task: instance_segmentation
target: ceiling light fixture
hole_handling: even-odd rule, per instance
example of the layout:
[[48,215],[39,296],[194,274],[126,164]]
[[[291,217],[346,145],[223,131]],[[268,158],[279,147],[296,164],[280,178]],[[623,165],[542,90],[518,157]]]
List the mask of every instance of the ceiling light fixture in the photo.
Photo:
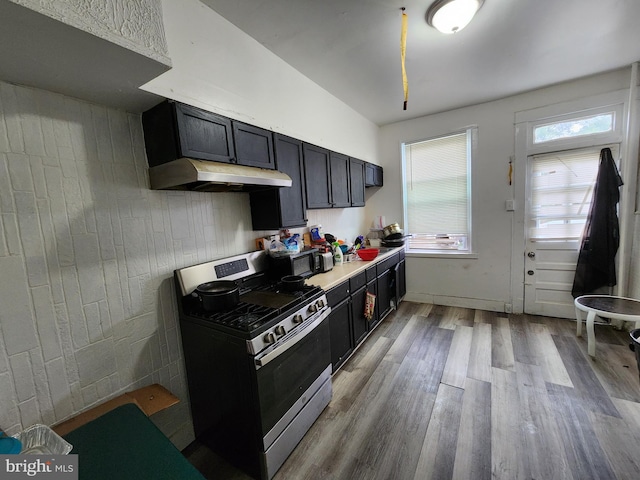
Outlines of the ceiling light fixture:
[[485,0],[437,0],[429,6],[426,15],[426,19],[427,23],[443,33],[450,34],[458,32],[464,28],[472,19]]

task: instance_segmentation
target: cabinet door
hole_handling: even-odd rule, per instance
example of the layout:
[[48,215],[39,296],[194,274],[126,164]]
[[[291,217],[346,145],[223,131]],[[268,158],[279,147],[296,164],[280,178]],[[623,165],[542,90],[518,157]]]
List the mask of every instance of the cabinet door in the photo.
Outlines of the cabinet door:
[[353,329],[354,347],[360,343],[368,333],[369,321],[365,318],[364,313],[367,291],[367,286],[365,286],[352,293],[351,302],[351,310]]
[[379,187],[383,186],[383,168],[379,166],[376,165],[374,169],[374,186],[378,186]]
[[272,132],[264,129],[238,122],[232,120],[236,158],[236,162],[240,165],[251,166],[269,169],[275,169],[273,145],[273,136]]
[[229,163],[235,160],[231,120],[227,118],[183,104],[175,103],[176,111],[176,118],[180,147],[180,156]]
[[305,193],[302,142],[298,140],[281,135],[274,134],[275,141],[276,165],[278,170],[290,176],[292,180],[292,186],[289,188],[280,188],[275,190],[280,195],[280,207],[282,214],[282,221],[280,227],[291,227],[306,226],[307,222],[306,213],[306,202]]
[[274,133],[275,160],[277,169],[292,178],[292,186],[253,192],[250,193],[252,224],[254,230],[277,230],[281,228],[303,227],[307,225],[306,210],[306,200],[304,192],[304,173],[302,157],[302,141]]
[[374,311],[373,316],[369,322],[368,329],[371,330],[376,326],[380,319],[379,308],[378,290],[377,279],[375,279],[367,283],[366,287],[366,291],[373,293],[376,297]]
[[365,169],[364,162],[356,159],[350,158],[349,163],[350,184],[351,200],[351,207],[358,207],[365,206]]
[[305,180],[305,185],[307,204],[307,208],[311,209],[318,208],[331,208],[330,196],[329,159],[329,150],[303,143]]
[[399,303],[406,294],[406,263],[403,259],[399,264],[399,269],[397,283],[398,281],[398,295],[397,302]]
[[383,186],[383,171],[382,167],[369,163],[365,163],[365,186],[368,187],[379,186]]
[[367,162],[366,164],[365,162],[365,186],[367,187],[371,186],[375,186],[374,180],[375,170],[375,165],[371,164]]
[[331,189],[331,200],[332,206],[342,208],[351,206],[350,184],[349,167],[349,158],[345,155],[334,152],[330,152],[330,167]]
[[380,320],[386,316],[390,312],[391,308],[390,279],[390,270],[386,270],[380,274],[377,279],[377,290],[378,288],[377,300],[379,316]]
[[329,316],[330,335],[331,355],[331,359],[334,373],[340,367],[353,350],[353,343],[350,318],[350,299],[347,298],[333,308]]

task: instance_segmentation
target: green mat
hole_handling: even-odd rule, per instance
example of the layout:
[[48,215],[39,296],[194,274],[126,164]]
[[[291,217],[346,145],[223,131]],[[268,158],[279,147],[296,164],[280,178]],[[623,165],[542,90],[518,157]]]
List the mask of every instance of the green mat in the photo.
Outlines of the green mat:
[[80,427],[64,436],[67,441],[73,445],[72,454],[78,454],[80,480],[99,480],[103,479],[134,480],[159,479],[204,480],[203,476],[186,459],[181,453],[136,405],[132,403],[123,405]]

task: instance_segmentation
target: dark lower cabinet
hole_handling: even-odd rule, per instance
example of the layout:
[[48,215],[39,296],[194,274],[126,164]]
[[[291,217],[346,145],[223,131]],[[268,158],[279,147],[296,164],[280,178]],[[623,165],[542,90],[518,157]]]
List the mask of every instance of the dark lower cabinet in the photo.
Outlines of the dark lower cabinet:
[[278,170],[288,175],[292,180],[292,187],[258,191],[250,193],[250,200],[253,230],[277,230],[283,228],[303,227],[307,225],[302,142],[298,140],[278,134],[274,134],[275,165]]
[[[327,302],[332,309],[329,319],[331,343],[331,354],[333,373],[337,370],[372,330],[392,309],[398,305],[406,290],[404,251],[376,264],[353,276],[348,280],[327,291]],[[373,317],[369,321],[365,316],[365,306],[368,291],[376,297]]]
[[406,263],[404,259],[399,262],[399,273],[397,281],[398,281],[398,297],[397,302],[399,303],[401,299],[405,296],[406,292]]
[[352,294],[351,295],[351,310],[353,329],[353,334],[355,345],[358,345],[366,336],[369,331],[369,320],[367,320],[364,313],[368,286],[364,286]]
[[351,299],[348,297],[332,308],[329,318],[331,353],[332,368],[334,372],[339,368],[353,351],[354,345],[351,324]]
[[378,306],[379,320],[385,317],[391,310],[391,306],[390,283],[392,279],[391,270],[386,270],[377,276],[377,290],[378,292],[376,302]]

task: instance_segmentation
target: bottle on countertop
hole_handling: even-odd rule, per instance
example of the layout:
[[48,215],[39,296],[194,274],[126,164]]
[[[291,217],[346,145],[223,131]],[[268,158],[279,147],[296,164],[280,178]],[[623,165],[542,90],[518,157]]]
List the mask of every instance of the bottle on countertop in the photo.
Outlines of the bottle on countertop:
[[343,255],[342,251],[338,242],[335,242],[332,244],[333,248],[334,264],[337,265],[341,265],[343,262]]

